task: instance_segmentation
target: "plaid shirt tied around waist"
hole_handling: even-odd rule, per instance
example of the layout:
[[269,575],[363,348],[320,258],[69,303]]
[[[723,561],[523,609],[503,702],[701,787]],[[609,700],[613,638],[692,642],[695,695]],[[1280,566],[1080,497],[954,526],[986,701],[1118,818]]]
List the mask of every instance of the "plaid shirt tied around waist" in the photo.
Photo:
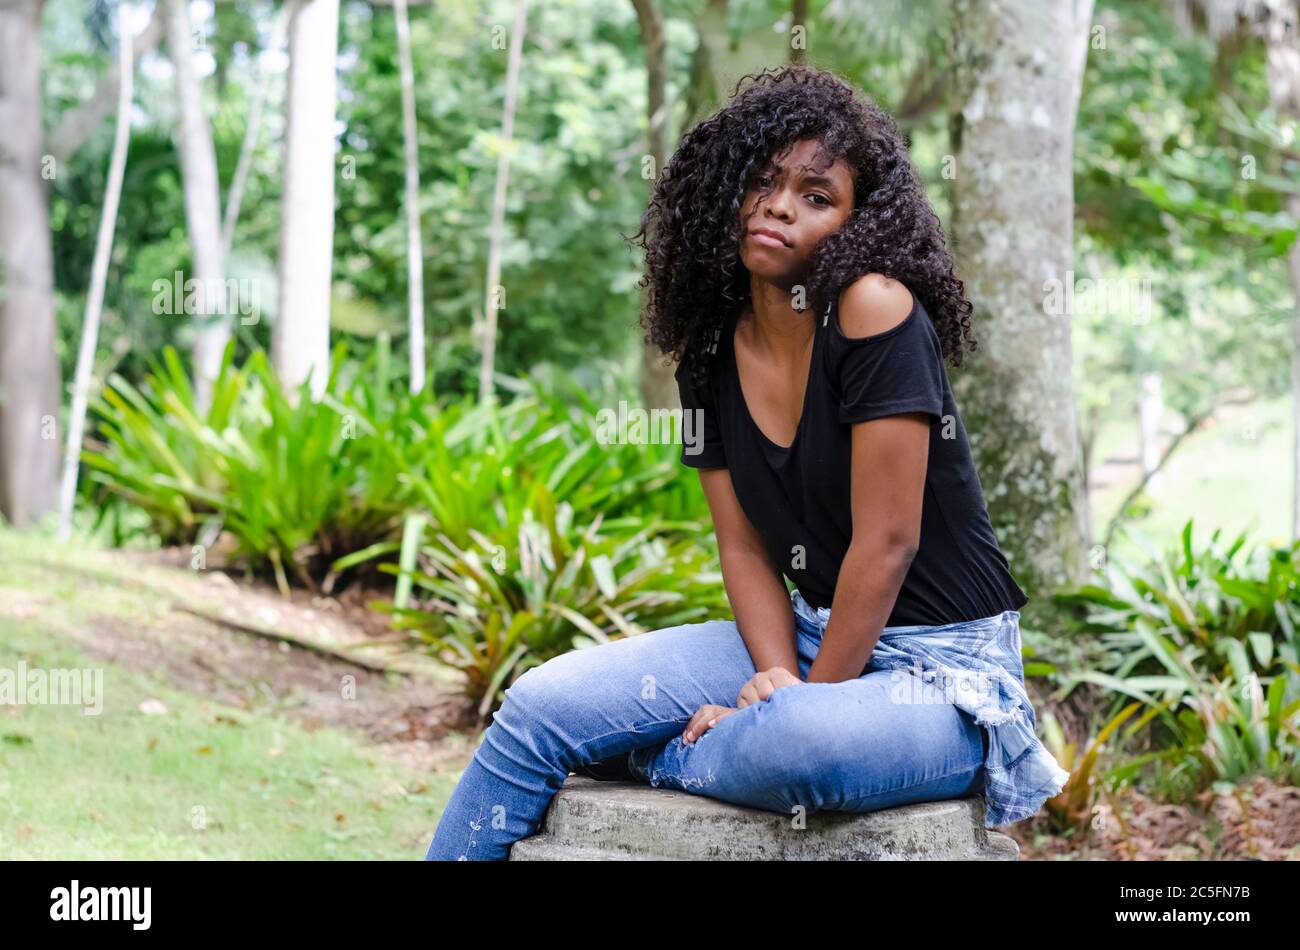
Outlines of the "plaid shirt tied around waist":
[[[900,670],[942,690],[945,698],[970,716],[988,733],[985,765],[986,828],[1016,822],[1036,815],[1046,800],[1059,794],[1070,777],[1036,736],[1036,716],[1024,685],[1018,611],[1011,610],[986,618],[932,626],[885,626],[872,654],[868,671]],[[790,596],[797,615],[822,634],[829,619],[830,608],[812,608],[796,589]],[[899,676],[897,689],[906,689],[912,679]],[[918,696],[900,701],[924,701]]]

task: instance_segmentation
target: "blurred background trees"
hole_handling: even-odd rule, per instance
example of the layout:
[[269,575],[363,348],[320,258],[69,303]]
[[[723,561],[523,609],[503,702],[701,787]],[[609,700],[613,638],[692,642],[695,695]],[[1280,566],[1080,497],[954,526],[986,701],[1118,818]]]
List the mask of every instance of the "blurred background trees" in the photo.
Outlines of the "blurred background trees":
[[[388,379],[440,399],[475,393],[486,366],[499,392],[562,370],[586,393],[675,406],[670,370],[637,329],[639,261],[627,246],[653,181],[683,130],[718,106],[741,74],[800,59],[840,71],[899,117],[973,300],[980,350],[954,377],[996,528],[1022,582],[1037,594],[1084,577],[1135,524],[1174,537],[1190,514],[1231,529],[1248,523],[1280,540],[1295,534],[1297,198],[1295,1],[953,4],[948,2],[808,3],[663,0],[461,3],[378,0],[160,0],[133,4],[137,77],[128,157],[91,383],[98,392],[113,373],[139,386],[169,344],[183,355],[201,417],[230,339],[234,366],[262,349],[290,395],[305,380],[314,399],[326,396],[334,344],[346,345],[342,376],[382,354]],[[34,524],[50,507],[111,142],[119,0],[2,0],[5,135],[0,170],[0,446],[0,508],[14,524]],[[227,288],[225,314],[173,312],[188,279]],[[105,501],[88,482],[79,496],[93,521]],[[518,87],[510,91],[510,48],[519,39]],[[1066,309],[1051,310],[1052,286],[1065,289]],[[501,233],[493,237],[493,205],[500,197]],[[107,434],[92,420],[90,448]],[[411,56],[404,100],[402,50]]]

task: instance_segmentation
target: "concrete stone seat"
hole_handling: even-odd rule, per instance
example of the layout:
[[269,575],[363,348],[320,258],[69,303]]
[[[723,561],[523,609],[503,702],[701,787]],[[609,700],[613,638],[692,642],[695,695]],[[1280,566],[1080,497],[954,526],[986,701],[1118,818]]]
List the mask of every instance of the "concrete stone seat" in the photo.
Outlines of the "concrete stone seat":
[[985,803],[982,796],[908,805],[866,813],[818,812],[806,815],[803,828],[795,827],[794,816],[739,806],[700,795],[628,781],[602,781],[572,773],[552,801],[538,833],[513,844],[509,860],[1019,860],[1020,850],[1013,838],[984,828]]

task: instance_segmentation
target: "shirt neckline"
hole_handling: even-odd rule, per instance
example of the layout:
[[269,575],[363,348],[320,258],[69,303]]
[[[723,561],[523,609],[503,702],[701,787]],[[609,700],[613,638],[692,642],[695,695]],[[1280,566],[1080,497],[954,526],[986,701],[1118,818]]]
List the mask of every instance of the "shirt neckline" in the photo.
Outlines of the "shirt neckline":
[[[814,321],[814,335],[800,415],[792,441],[788,446],[781,445],[770,438],[761,428],[750,412],[744,393],[734,343],[734,336],[738,324],[741,308],[737,308],[726,335],[728,340],[729,352],[739,403],[750,426],[767,445],[780,453],[787,454],[797,446],[805,426],[816,369],[818,354],[818,340],[817,325]],[[828,318],[834,301],[825,310]]]

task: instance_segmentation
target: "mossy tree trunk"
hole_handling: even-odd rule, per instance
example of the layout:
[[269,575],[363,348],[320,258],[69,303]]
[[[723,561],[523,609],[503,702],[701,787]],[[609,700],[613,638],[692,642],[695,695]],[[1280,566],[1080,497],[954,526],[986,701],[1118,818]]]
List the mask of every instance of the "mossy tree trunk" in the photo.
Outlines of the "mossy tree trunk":
[[1041,3],[1035,0],[955,0],[949,131],[954,161],[952,241],[959,275],[974,306],[973,324],[979,348],[951,378],[969,435],[993,525],[1016,577],[1031,597],[1025,616],[1044,620],[1048,593],[1060,584],[1081,581],[1087,575],[1088,512],[1072,382],[1070,316],[1049,305],[1052,282],[1071,283],[1073,198],[1072,167],[1073,126],[1086,50],[1091,3]]

